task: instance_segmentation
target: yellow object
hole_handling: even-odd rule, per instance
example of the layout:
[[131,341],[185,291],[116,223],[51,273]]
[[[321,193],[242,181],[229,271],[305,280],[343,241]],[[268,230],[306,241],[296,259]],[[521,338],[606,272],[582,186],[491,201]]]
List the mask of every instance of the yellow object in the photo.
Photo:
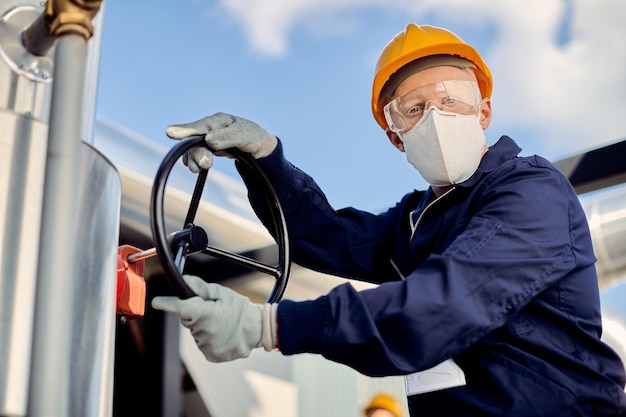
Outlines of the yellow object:
[[447,30],[431,26],[419,26],[411,22],[403,32],[398,33],[386,46],[381,53],[377,62],[373,83],[371,104],[374,117],[378,124],[384,129],[388,128],[383,112],[384,103],[380,93],[387,82],[394,73],[407,64],[420,58],[437,55],[451,55],[460,57],[470,61],[475,65],[474,71],[477,77],[482,97],[488,99],[491,95],[493,82],[490,70],[477,51],[455,34]]
[[373,397],[369,404],[364,408],[364,414],[367,416],[369,412],[379,409],[386,410],[392,413],[394,417],[403,417],[404,413],[401,404],[393,397],[384,393],[380,393]]
[[81,35],[87,40],[92,37],[94,30],[91,22],[100,9],[102,0],[48,0],[45,7],[44,18],[50,28],[50,32],[55,36],[59,36],[68,33],[72,33]]

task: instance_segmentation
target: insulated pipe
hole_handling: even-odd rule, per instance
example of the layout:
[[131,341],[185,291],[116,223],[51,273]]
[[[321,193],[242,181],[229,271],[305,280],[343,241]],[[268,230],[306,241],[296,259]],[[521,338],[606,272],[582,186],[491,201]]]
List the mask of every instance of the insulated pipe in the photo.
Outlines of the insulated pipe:
[[26,47],[33,49],[33,53],[45,53],[44,49],[52,45],[44,29],[49,27],[49,35],[58,38],[55,54],[55,65],[47,150],[37,277],[33,345],[29,385],[28,416],[69,416],[71,329],[74,281],[76,277],[73,258],[80,255],[64,249],[63,241],[78,239],[76,224],[77,194],[80,156],[83,92],[86,69],[87,43],[93,32],[91,21],[99,9],[101,1],[77,0],[49,0],[43,15],[26,31],[22,39]]

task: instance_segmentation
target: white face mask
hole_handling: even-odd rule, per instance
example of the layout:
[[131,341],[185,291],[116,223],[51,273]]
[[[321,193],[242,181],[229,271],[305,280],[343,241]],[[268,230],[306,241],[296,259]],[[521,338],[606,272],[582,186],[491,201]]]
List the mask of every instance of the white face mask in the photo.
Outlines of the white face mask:
[[422,177],[431,185],[439,187],[458,184],[470,178],[479,166],[486,143],[485,134],[479,122],[478,114],[464,115],[440,111],[434,107],[426,111],[426,112],[418,123],[411,129],[399,136],[403,142],[407,159],[419,172]]

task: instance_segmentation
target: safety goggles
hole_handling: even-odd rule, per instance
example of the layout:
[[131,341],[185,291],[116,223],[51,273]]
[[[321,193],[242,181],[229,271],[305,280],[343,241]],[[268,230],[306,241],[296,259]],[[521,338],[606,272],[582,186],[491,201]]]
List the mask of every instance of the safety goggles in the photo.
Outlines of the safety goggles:
[[481,102],[481,95],[477,82],[462,80],[449,80],[422,86],[395,98],[383,107],[383,111],[389,128],[397,134],[401,134],[413,128],[419,121],[427,110],[433,106],[440,110],[460,114],[469,114],[474,113],[479,109]]

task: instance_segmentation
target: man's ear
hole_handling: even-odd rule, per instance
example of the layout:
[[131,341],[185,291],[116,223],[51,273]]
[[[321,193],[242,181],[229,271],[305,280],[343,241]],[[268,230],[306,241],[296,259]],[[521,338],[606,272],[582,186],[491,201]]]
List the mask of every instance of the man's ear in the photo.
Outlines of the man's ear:
[[489,126],[491,119],[492,115],[491,106],[491,102],[489,98],[483,99],[481,104],[480,111],[480,116],[479,120],[481,127],[485,130]]
[[387,128],[385,132],[392,145],[402,152],[405,152],[404,143],[396,133]]

